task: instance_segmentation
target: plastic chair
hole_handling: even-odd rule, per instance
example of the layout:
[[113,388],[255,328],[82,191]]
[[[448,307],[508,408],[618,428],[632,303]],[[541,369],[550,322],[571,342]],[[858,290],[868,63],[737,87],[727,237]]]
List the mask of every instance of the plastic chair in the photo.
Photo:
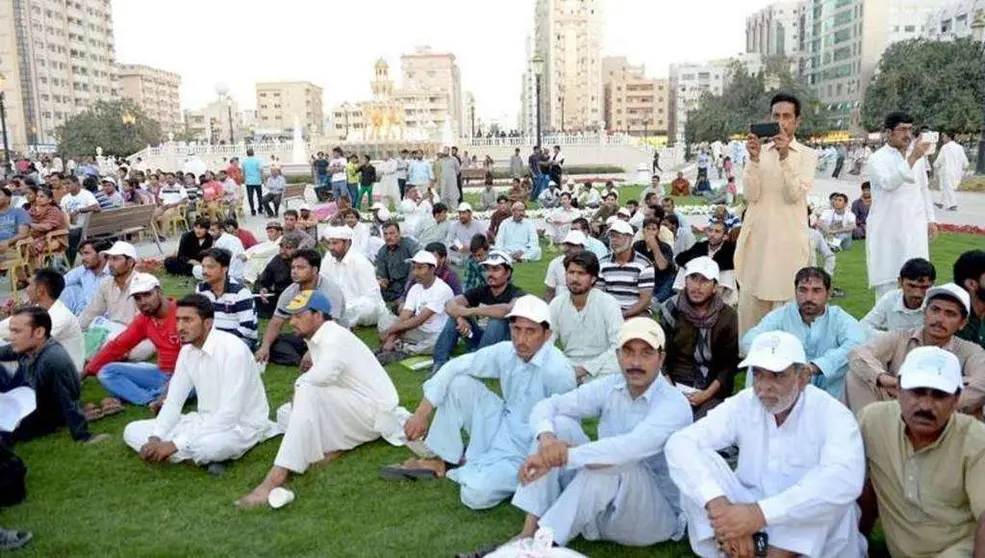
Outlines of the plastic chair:
[[31,266],[29,260],[29,247],[31,244],[31,239],[23,239],[14,244],[12,256],[0,262],[0,270],[5,271],[10,281],[12,294],[16,295],[18,290],[17,285],[18,280],[16,271],[22,269],[25,277],[29,276],[31,271]]

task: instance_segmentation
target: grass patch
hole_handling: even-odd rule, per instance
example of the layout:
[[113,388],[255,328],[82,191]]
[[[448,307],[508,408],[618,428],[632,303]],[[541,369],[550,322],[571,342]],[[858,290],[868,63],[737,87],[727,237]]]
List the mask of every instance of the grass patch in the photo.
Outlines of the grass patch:
[[[146,410],[130,407],[122,414],[94,425],[93,432],[109,432],[114,438],[94,447],[73,444],[65,431],[15,448],[29,468],[27,502],[0,512],[0,525],[32,530],[36,540],[17,556],[275,556],[396,557],[447,556],[511,538],[521,527],[523,515],[507,503],[485,512],[471,512],[459,503],[457,486],[449,481],[391,484],[377,478],[377,467],[406,459],[410,452],[379,441],[364,446],[325,467],[313,469],[290,483],[298,499],[285,509],[241,512],[232,503],[262,480],[277,451],[279,438],[258,446],[216,479],[192,465],[146,465],[121,440],[122,429],[130,421],[147,418]],[[839,255],[835,281],[848,295],[834,303],[860,318],[874,301],[865,284],[864,246],[860,243]],[[592,557],[676,557],[692,555],[686,543],[630,548],[578,539],[570,546]],[[931,245],[931,256],[942,282],[951,278],[951,264],[961,252],[981,246],[981,236],[944,235]],[[264,378],[272,411],[291,397],[297,370],[269,365]],[[394,365],[388,367],[405,407],[413,409],[420,400],[423,376]],[[553,254],[547,252],[542,262],[518,266],[515,282],[531,293],[542,294],[545,269]],[[83,401],[97,401],[105,395],[97,381],[85,381]],[[168,278],[163,282],[169,295],[189,293],[190,282]],[[365,328],[358,333],[371,346],[377,346],[374,332]]]

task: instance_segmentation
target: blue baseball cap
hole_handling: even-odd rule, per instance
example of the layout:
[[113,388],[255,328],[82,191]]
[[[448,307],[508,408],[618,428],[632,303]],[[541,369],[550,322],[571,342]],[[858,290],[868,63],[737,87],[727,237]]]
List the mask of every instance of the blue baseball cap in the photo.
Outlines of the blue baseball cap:
[[328,298],[322,292],[315,290],[306,290],[298,293],[288,304],[286,309],[289,313],[294,314],[304,311],[311,311],[320,312],[326,314],[331,314],[332,306]]

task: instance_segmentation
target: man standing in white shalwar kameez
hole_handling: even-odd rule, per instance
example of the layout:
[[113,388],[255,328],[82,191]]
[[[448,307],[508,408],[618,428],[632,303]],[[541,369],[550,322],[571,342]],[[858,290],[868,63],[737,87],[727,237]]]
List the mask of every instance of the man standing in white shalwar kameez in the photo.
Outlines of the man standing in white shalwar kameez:
[[[519,477],[521,485],[512,499],[513,505],[526,512],[527,516],[520,538],[533,537],[539,527],[551,528],[555,542],[562,546],[579,534],[588,540],[607,540],[626,545],[647,546],[671,539],[678,540],[684,536],[685,526],[679,503],[679,493],[669,478],[663,448],[670,435],[693,422],[690,406],[683,394],[661,375],[660,370],[664,357],[665,334],[654,319],[639,317],[625,322],[620,330],[618,356],[621,373],[588,383],[575,390],[543,400],[534,406],[530,421],[538,446],[522,465]],[[580,425],[582,419],[598,418],[598,441],[590,441]]]
[[438,174],[440,178],[439,190],[441,199],[447,207],[456,207],[460,201],[460,194],[458,184],[458,177],[461,172],[461,165],[456,157],[449,155],[447,146],[437,160],[439,168]]
[[934,205],[952,212],[957,210],[957,199],[955,193],[969,164],[964,148],[955,141],[952,133],[943,132],[941,135],[942,143],[935,161],[934,168],[938,173],[941,190],[941,202]]
[[[491,508],[510,497],[517,488],[519,469],[533,444],[533,433],[528,422],[533,405],[552,395],[568,392],[576,387],[574,371],[562,353],[552,344],[548,305],[538,298],[528,294],[516,300],[509,315],[511,339],[453,359],[440,368],[423,386],[424,397],[415,412],[404,424],[405,437],[412,442],[423,438],[426,449],[436,455],[435,459],[410,460],[401,465],[381,468],[380,475],[389,480],[438,478],[446,476],[460,485],[460,499],[467,507],[477,510]],[[502,397],[487,388],[480,379],[498,379]],[[464,429],[469,435],[467,448],[461,434]]]
[[[257,444],[280,433],[278,426],[269,420],[269,408],[259,369],[249,349],[237,336],[213,328],[213,304],[203,295],[191,294],[176,303],[177,332],[184,346],[180,350],[164,403],[156,419],[136,421],[127,425],[123,434],[124,441],[139,454],[143,460],[160,462],[167,460],[174,463],[189,460],[201,465],[237,459]],[[197,393],[197,411],[182,415],[182,409],[193,390]]]
[[342,291],[346,302],[342,321],[353,326],[376,325],[381,315],[387,313],[377,278],[374,265],[360,252],[353,248],[351,228],[343,226],[329,228],[324,237],[329,243],[328,257],[323,260],[320,273],[338,284]]
[[867,168],[872,188],[872,204],[866,223],[866,257],[869,287],[875,290],[875,299],[896,288],[898,272],[905,262],[913,258],[929,259],[928,238],[937,236],[937,226],[927,182],[927,165],[925,156],[931,145],[921,141],[912,142],[913,119],[905,113],[893,112],[886,117],[885,124],[887,143],[868,159]]
[[[861,436],[854,416],[844,405],[811,383],[811,371],[802,345],[796,337],[780,330],[758,334],[740,367],[748,367],[747,373],[754,376],[754,385],[725,400],[703,418],[671,436],[664,449],[671,477],[680,490],[692,550],[701,557],[718,557],[723,550],[729,555],[753,556],[752,549],[768,550],[770,556],[795,556],[841,558],[856,558],[866,556],[866,539],[858,532],[859,510],[856,501],[862,491],[866,467]],[[717,452],[732,446],[738,446],[738,465],[734,472]]]
[[284,484],[290,473],[303,474],[311,464],[327,462],[358,446],[383,436],[397,444],[401,443],[398,412],[398,395],[390,378],[367,346],[352,333],[332,320],[332,305],[325,295],[317,291],[303,291],[287,307],[292,313],[291,325],[305,339],[312,357],[312,367],[296,379],[293,403],[284,404],[278,411],[278,423],[286,429],[274,465],[262,483],[237,503],[246,508],[264,503],[273,489]]

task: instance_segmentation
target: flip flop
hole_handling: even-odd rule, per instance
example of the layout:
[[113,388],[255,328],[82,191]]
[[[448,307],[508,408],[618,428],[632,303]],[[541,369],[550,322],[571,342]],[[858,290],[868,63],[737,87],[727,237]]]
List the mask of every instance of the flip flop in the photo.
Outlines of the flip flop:
[[102,410],[103,417],[109,417],[123,412],[124,408],[122,404],[118,399],[108,397],[103,399],[101,403],[102,407],[101,412]]
[[430,469],[422,468],[409,468],[399,465],[381,467],[378,474],[385,480],[399,481],[408,480],[433,480],[438,478],[437,473]]
[[83,408],[83,412],[86,422],[94,422],[99,420],[105,417],[105,414],[101,408],[97,406],[93,403],[89,403]]

